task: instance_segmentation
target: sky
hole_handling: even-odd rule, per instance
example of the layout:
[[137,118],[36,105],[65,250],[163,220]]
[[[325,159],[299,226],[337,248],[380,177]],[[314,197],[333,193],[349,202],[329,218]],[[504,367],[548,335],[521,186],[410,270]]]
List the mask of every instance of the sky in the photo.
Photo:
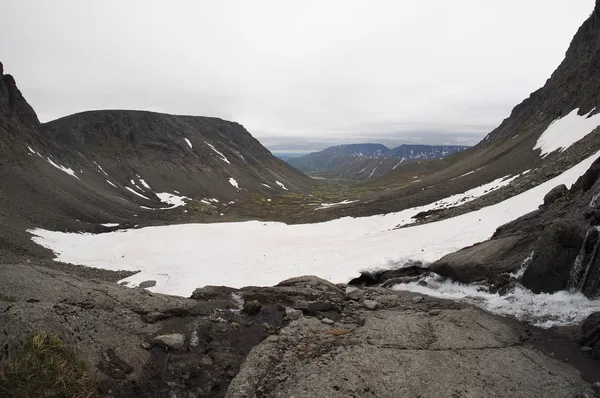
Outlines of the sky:
[[44,122],[81,111],[96,109],[137,109],[169,113],[219,117],[239,122],[273,152],[307,152],[342,143],[378,142],[391,146],[407,143],[449,144],[475,144],[507,117],[513,107],[542,85],[561,61],[574,34],[593,9],[595,0],[506,0],[499,2],[476,0],[312,0],[296,1],[270,0],[237,0],[215,1],[104,0],[96,2],[76,0],[3,0],[2,19],[0,26],[0,60]]

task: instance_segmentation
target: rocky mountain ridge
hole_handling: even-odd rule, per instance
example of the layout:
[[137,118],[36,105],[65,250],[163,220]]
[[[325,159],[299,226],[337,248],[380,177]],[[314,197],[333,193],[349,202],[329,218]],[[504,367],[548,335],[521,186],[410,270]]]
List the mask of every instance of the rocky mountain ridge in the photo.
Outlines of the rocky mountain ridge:
[[379,177],[393,170],[401,164],[419,160],[440,159],[457,152],[467,149],[467,146],[443,145],[422,145],[404,144],[391,149],[381,144],[364,143],[366,144],[346,144],[329,147],[321,151],[307,154],[303,156],[290,158],[285,161],[304,172],[317,173],[326,173],[328,176],[361,180],[366,180]]

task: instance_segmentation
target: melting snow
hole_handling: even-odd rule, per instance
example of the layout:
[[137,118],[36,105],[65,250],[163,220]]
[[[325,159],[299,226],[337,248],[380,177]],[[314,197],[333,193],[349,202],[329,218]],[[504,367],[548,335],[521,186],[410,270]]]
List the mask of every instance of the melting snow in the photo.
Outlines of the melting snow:
[[323,203],[319,205],[321,206],[314,209],[317,210],[325,209],[342,205],[354,203],[359,201],[357,200],[343,200],[345,201],[334,203]]
[[146,188],[150,190],[151,190],[151,187],[146,183],[144,179],[143,179],[138,176],[140,183]]
[[222,160],[229,164],[230,164],[229,160],[219,151],[212,145],[209,143],[205,141],[206,144],[215,152],[220,156]]
[[156,194],[163,203],[169,204],[173,207],[168,208],[171,209],[186,205],[185,200],[189,200],[189,198],[184,196],[180,196],[169,193],[164,192],[162,193],[156,193]]
[[147,200],[151,200],[150,199],[146,197],[129,187],[124,187],[128,190],[134,194],[138,196]]
[[557,150],[563,151],[593,131],[596,127],[600,126],[600,114],[598,114],[588,117],[591,113],[581,116],[578,115],[579,107],[567,115],[552,122],[546,130],[538,139],[533,149],[541,149],[540,155],[544,157]]
[[76,178],[79,179],[79,178],[71,168],[69,168],[59,165],[54,162],[49,158],[47,158],[48,162],[53,166],[58,169],[70,175],[71,176]]
[[[157,280],[157,285],[150,289],[156,292],[188,296],[200,285],[226,285],[236,287],[251,285],[272,285],[291,277],[304,274],[312,274],[336,282],[344,282],[355,277],[364,269],[388,268],[411,259],[428,263],[458,249],[489,238],[498,226],[536,209],[550,189],[560,184],[571,184],[588,169],[600,153],[600,151],[560,175],[540,185],[497,204],[442,221],[399,229],[392,229],[399,223],[415,214],[415,209],[408,209],[400,212],[361,218],[344,218],[316,224],[288,225],[282,223],[257,221],[207,224],[187,224],[140,228],[100,234],[63,233],[39,229],[31,230],[35,242],[53,250],[60,261],[115,270],[142,270],[125,280],[133,286],[149,279]],[[565,293],[534,297],[516,290],[515,295],[497,299],[505,302],[487,300],[490,310],[501,311],[519,316],[532,316],[539,313],[543,319],[549,314],[555,316],[549,323],[570,322],[593,308],[598,311],[598,305],[579,296]],[[511,300],[521,304],[510,306]]]
[[233,186],[239,190],[240,189],[238,184],[236,180],[233,178],[229,178],[229,183]]
[[188,138],[184,138],[185,142],[187,143],[189,147],[193,149],[193,148],[192,144]]
[[288,190],[284,184],[278,181],[275,181],[277,185],[281,187],[282,189],[287,190]]
[[109,176],[99,164],[95,161],[93,162],[104,175],[108,177]]

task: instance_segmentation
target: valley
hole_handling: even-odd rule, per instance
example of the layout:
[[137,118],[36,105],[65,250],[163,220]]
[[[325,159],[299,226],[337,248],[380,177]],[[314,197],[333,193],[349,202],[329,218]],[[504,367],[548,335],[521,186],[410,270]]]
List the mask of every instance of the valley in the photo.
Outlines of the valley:
[[511,114],[474,146],[405,144],[392,148],[376,143],[338,145],[298,157],[276,156],[240,123],[219,118],[132,110],[96,110],[81,112],[43,123],[18,87],[19,70],[9,75],[0,62],[0,336],[0,398],[30,398],[25,372],[14,371],[37,340],[67,348],[87,389],[86,397],[332,397],[415,396],[600,397],[600,68],[600,1],[575,35],[562,62],[544,85],[512,110]]

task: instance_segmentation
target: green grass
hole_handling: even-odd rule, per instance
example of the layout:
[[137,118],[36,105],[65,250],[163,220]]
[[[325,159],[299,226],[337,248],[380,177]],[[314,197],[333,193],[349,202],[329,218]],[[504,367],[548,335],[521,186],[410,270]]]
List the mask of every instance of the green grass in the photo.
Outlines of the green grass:
[[75,352],[57,337],[47,333],[37,333],[27,339],[22,348],[11,361],[0,369],[0,397],[5,398],[94,398],[98,397],[94,383],[83,361],[79,359]]

